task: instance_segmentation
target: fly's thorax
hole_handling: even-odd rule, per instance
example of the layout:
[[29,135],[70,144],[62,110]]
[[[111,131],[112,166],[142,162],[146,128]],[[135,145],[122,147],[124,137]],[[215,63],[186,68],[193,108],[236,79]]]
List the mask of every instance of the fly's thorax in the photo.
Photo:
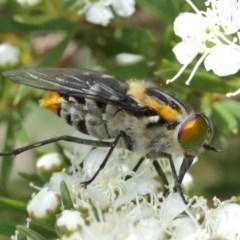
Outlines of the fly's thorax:
[[[119,117],[115,118],[115,121],[110,122],[116,126],[120,127],[122,131],[124,131],[126,135],[127,146],[130,146],[129,150],[136,152],[141,155],[146,155],[154,157],[158,156],[160,152],[170,153],[174,152],[179,155],[183,153],[182,149],[177,141],[174,136],[175,130],[178,125],[178,121],[168,122],[161,118],[157,115],[153,116],[147,116],[137,117],[129,114],[125,112],[119,112],[122,116],[121,118]],[[118,119],[121,119],[119,122]]]

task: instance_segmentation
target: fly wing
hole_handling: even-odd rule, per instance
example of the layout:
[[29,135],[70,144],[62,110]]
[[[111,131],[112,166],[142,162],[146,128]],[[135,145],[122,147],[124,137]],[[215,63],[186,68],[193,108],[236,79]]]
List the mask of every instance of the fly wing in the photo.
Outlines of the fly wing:
[[87,98],[95,100],[99,102],[112,104],[131,113],[139,116],[152,115],[156,115],[155,111],[149,107],[141,106],[132,97],[127,95],[127,92],[129,88],[128,84],[115,77],[94,71],[84,69],[70,68],[25,68],[27,69],[22,69],[6,71],[2,75],[16,82],[33,87],[60,93],[60,95],[71,96],[78,98]]
[[75,69],[53,68],[28,68],[26,69],[11,70],[3,73],[3,76],[22,84],[41,89],[59,92],[60,94],[77,97],[91,98],[101,102],[107,102],[124,103],[124,101],[128,101],[126,94],[128,84],[120,80],[115,77],[97,72],[83,69]]

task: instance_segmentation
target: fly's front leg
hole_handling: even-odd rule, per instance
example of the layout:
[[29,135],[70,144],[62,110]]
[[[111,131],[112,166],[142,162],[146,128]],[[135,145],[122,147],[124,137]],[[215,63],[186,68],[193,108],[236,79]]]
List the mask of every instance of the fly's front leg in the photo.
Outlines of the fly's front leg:
[[117,145],[121,137],[124,137],[124,132],[122,131],[120,131],[115,139],[111,144],[110,148],[107,154],[104,159],[100,165],[98,169],[92,177],[87,181],[81,182],[81,185],[85,188],[95,179],[100,172],[105,166],[111,155],[113,151]]
[[182,164],[181,164],[179,173],[178,178],[180,184],[181,184],[185,175],[187,171],[191,166],[193,162],[194,158],[193,156],[185,155],[184,154],[184,158]]
[[167,196],[169,192],[169,187],[168,189],[169,183],[167,179],[166,175],[163,170],[161,166],[157,160],[154,160],[152,163],[155,169],[162,181],[164,186],[164,189],[163,196]]
[[[181,187],[181,180],[180,182],[176,171],[176,170],[172,157],[172,155],[168,153],[165,153],[161,152],[160,155],[160,157],[164,157],[168,158],[170,165],[174,180],[174,190],[178,192],[179,192],[180,195],[184,203],[187,204],[187,200],[186,200]],[[167,184],[168,184],[168,181],[165,180]]]

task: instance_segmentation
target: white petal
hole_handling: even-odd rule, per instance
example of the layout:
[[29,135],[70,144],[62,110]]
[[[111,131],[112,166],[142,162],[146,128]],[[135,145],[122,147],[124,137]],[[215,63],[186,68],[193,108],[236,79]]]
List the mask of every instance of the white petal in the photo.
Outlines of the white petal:
[[53,152],[44,155],[37,160],[37,164],[36,165],[37,169],[40,169],[51,170],[51,169],[62,165],[63,161],[63,160],[60,154],[55,152]]
[[184,41],[179,43],[178,43],[174,46],[173,51],[177,59],[180,63],[184,65],[185,64],[189,64],[197,55],[199,50],[198,49],[192,42]]
[[122,1],[116,0],[112,0],[112,6],[114,10],[118,15],[123,17],[127,17],[131,15],[135,12],[135,0],[120,0]]
[[72,184],[69,183],[72,178],[72,177],[67,174],[68,173],[60,172],[55,172],[57,173],[53,173],[51,177],[49,183],[48,181],[47,187],[51,190],[60,194],[61,190],[60,192],[60,185],[62,181],[65,181],[66,182],[68,186]]
[[4,43],[0,45],[0,66],[4,66],[8,64],[17,64],[19,62],[20,52],[18,48],[17,48],[13,45],[9,43]]
[[116,55],[116,61],[118,65],[123,66],[131,64],[134,64],[139,62],[143,60],[144,58],[143,56],[138,54],[124,53],[120,53]]
[[30,216],[35,219],[43,218],[48,216],[52,213],[54,213],[60,206],[61,202],[60,195],[55,192],[47,190],[49,189],[47,188],[43,188],[40,192],[35,195],[32,200],[28,203],[27,208],[27,210]]
[[87,21],[92,23],[97,24],[104,26],[108,25],[110,21],[113,17],[113,14],[110,8],[106,7],[101,4],[93,4],[87,9],[86,14],[86,19]]
[[164,231],[159,227],[161,224],[159,220],[153,217],[149,217],[151,218],[144,218],[139,221],[136,225],[134,232],[136,238],[128,238],[130,239],[134,239],[138,240],[139,239],[143,240],[156,239],[166,239],[166,237]]
[[84,161],[84,163],[83,167],[84,171],[87,175],[88,177],[92,177],[97,171],[99,169],[100,165],[106,156],[107,153],[108,152],[100,149],[95,149],[97,150],[93,150],[88,153]]
[[192,13],[182,13],[175,19],[174,24],[174,31],[176,35],[184,39],[190,37],[201,36],[205,31],[207,24],[207,19],[204,17],[200,15]]
[[72,210],[64,210],[58,218],[56,224],[57,227],[66,231],[76,231],[78,228],[79,230],[81,226],[84,225],[84,221],[81,216],[80,212]]
[[224,45],[219,45],[211,49],[209,54],[205,59],[204,64],[207,71],[212,70],[216,75],[221,76],[226,76],[234,74],[238,72],[240,68],[240,50],[234,48],[230,46]]
[[182,184],[186,190],[189,190],[193,185],[193,177],[187,172],[184,176]]
[[[182,216],[184,217],[177,218],[173,221],[171,222],[170,229],[174,229],[171,240],[172,239],[177,240],[188,239],[188,236],[190,240],[191,239],[191,235],[193,235],[196,233],[197,227],[195,223],[192,219],[186,216]],[[192,239],[194,239],[193,237]]]
[[240,8],[237,9],[234,9],[232,14],[233,20],[232,18],[234,25],[235,23],[235,25],[238,31],[240,28],[240,16],[239,18],[240,14]]
[[240,235],[240,229],[239,225],[240,221],[240,207],[238,204],[232,203],[226,203],[216,209],[215,218],[216,224],[217,222],[218,229],[222,232],[226,234],[227,233],[235,235]]
[[237,7],[237,3],[236,1],[222,0],[220,1],[212,1],[212,8],[207,10],[207,14],[218,25],[224,28],[224,33],[227,34],[232,34],[239,30],[237,23],[239,16],[240,13],[238,8]]

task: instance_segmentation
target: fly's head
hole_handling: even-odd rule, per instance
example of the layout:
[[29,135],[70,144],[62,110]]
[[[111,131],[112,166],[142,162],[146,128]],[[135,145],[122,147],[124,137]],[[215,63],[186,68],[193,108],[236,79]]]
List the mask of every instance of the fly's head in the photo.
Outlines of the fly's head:
[[204,114],[200,113],[193,113],[185,118],[179,125],[177,129],[176,136],[178,142],[180,146],[184,149],[186,154],[192,155],[196,155],[202,151],[205,150],[218,151],[220,151],[209,145],[210,142],[213,136],[213,127],[211,122],[209,118],[207,118]]

